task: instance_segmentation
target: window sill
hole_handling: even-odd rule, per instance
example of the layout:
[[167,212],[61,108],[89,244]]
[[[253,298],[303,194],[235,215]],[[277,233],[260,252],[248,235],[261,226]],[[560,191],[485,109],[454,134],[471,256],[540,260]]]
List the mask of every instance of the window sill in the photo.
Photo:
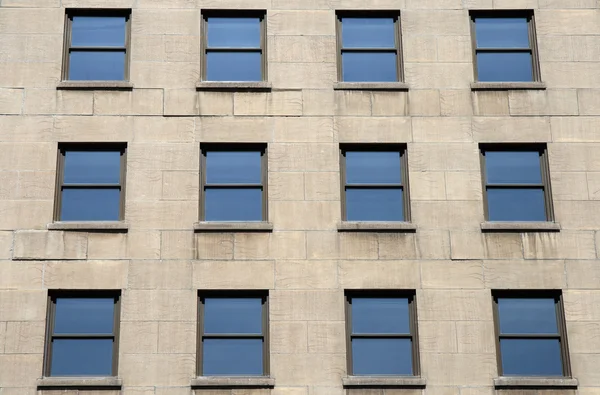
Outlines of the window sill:
[[383,221],[379,222],[375,221],[346,221],[338,224],[338,232],[397,232],[412,233],[416,232],[417,228],[415,224],[408,222],[403,222]]
[[61,389],[91,389],[106,390],[115,389],[120,390],[123,384],[121,379],[117,377],[45,377],[36,381],[38,391],[39,390],[48,389],[54,390]]
[[267,81],[249,82],[222,82],[202,81],[197,84],[196,89],[199,91],[232,91],[237,92],[241,91],[250,92],[266,92],[271,91],[272,87],[271,83]]
[[273,224],[270,222],[222,222],[202,221],[194,224],[194,231],[197,232],[273,232]]
[[342,383],[345,388],[383,388],[381,387],[390,388],[426,388],[426,379],[421,377],[413,376],[348,376],[342,378]]
[[471,90],[476,91],[487,91],[510,90],[546,90],[546,84],[542,82],[472,82],[471,85]]
[[577,389],[578,385],[578,381],[576,378],[560,377],[510,377],[507,376],[503,377],[494,378],[494,387],[497,389],[542,389],[546,388],[551,389]]
[[129,227],[128,223],[123,221],[59,221],[47,225],[47,230],[70,231],[93,232],[102,232],[125,233],[128,231]]
[[275,384],[275,378],[261,376],[255,377],[239,377],[205,376],[201,376],[191,380],[191,387],[194,388],[208,389],[217,388],[221,389],[226,388],[231,389],[236,388],[274,388]]
[[63,81],[58,84],[57,89],[64,90],[127,90],[132,90],[134,86],[132,83],[125,81]]
[[481,230],[484,232],[559,232],[561,228],[560,224],[556,222],[485,222],[481,224]]
[[360,90],[383,91],[409,91],[409,85],[403,82],[338,82],[334,84],[334,90]]

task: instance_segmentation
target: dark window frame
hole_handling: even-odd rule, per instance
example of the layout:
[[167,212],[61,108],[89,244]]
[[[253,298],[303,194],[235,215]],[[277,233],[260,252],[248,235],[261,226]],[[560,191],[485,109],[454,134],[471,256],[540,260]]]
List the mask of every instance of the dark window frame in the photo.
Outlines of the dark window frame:
[[[531,54],[532,68],[532,82],[541,82],[541,74],[534,14],[534,10],[473,10],[469,12],[474,74],[475,81],[479,82],[508,84],[512,82],[504,81],[479,81],[478,70],[477,54],[481,52],[493,53],[496,52],[526,52]],[[525,49],[513,48],[478,48],[476,34],[476,18],[527,18],[528,28],[529,48]]]
[[495,189],[515,189],[519,188],[528,189],[539,188],[543,190],[544,194],[546,219],[545,222],[553,222],[555,219],[552,196],[550,170],[549,165],[547,145],[534,143],[513,143],[487,144],[488,143],[479,145],[480,160],[482,180],[482,185],[484,212],[485,221],[489,221],[489,206],[487,190],[490,185],[487,183],[487,170],[485,156],[485,152],[513,152],[517,151],[524,152],[538,152],[540,157],[540,168],[542,184],[527,184],[523,183],[517,184],[498,184],[490,186]]
[[[547,338],[554,339],[559,339],[561,350],[561,362],[563,373],[563,377],[572,377],[567,336],[567,330],[563,298],[561,290],[493,290],[492,295],[493,313],[497,364],[499,376],[503,376],[502,359],[500,343],[501,338],[518,338],[541,339]],[[500,326],[498,306],[498,299],[507,299],[510,298],[527,298],[532,299],[541,298],[554,299],[555,303],[555,311],[558,330],[558,335],[536,334],[509,334],[502,335],[500,331]]]
[[[245,9],[241,10],[221,9],[203,9],[201,17],[201,37],[200,42],[201,62],[200,73],[202,82],[232,82],[230,81],[219,81],[207,80],[207,54],[210,52],[259,52],[261,55],[261,71],[262,79],[256,82],[264,81],[268,81],[267,37],[267,24],[266,22],[267,14],[266,10]],[[260,48],[210,48],[208,45],[208,19],[212,17],[243,18],[260,18]],[[238,83],[247,81],[233,81]]]
[[[262,188],[262,217],[261,221],[252,221],[255,222],[264,222],[268,221],[268,145],[265,143],[201,143],[200,146],[200,203],[199,212],[201,221],[206,221],[205,190],[212,187],[221,188]],[[207,171],[206,154],[211,151],[228,151],[253,152],[257,151],[261,153],[261,184],[207,184],[206,179]],[[222,221],[213,221],[217,223]]]
[[[55,338],[65,338],[69,339],[76,338],[96,339],[101,338],[113,338],[112,371],[111,378],[118,375],[119,348],[120,330],[121,292],[121,290],[93,290],[89,291],[81,290],[49,290],[47,301],[46,324],[44,353],[43,366],[43,377],[63,377],[61,376],[51,376],[51,365],[53,348],[52,343]],[[113,325],[113,331],[111,335],[101,335],[87,334],[83,335],[71,334],[62,334],[58,335],[54,334],[56,306],[56,299],[62,298],[84,298],[88,299],[103,298],[111,298],[115,299]]]
[[374,188],[401,188],[403,193],[403,211],[404,217],[402,221],[389,221],[392,222],[411,222],[411,212],[408,164],[407,144],[385,143],[378,144],[348,143],[340,144],[339,162],[340,160],[341,192],[342,221],[347,221],[346,190],[348,186],[346,182],[346,152],[351,151],[374,152],[381,152],[398,151],[400,156],[401,178],[401,184],[356,184],[351,186],[351,188],[363,189]]
[[[203,376],[203,338],[223,338],[223,337],[236,339],[243,338],[263,338],[263,348],[262,350],[263,358],[262,362],[263,366],[263,375],[255,377],[266,377],[270,375],[270,352],[269,343],[270,339],[269,322],[269,292],[261,290],[199,290],[198,295],[197,328],[197,359],[196,374],[198,377]],[[260,335],[246,334],[219,334],[205,335],[204,330],[204,300],[207,298],[261,298],[262,302],[262,332]],[[222,376],[226,378],[231,376]]]
[[72,27],[73,17],[85,16],[108,17],[113,17],[117,16],[126,18],[125,29],[125,46],[121,47],[83,46],[75,48],[76,51],[95,51],[118,52],[125,52],[124,71],[124,77],[122,81],[128,82],[130,78],[131,48],[131,18],[132,12],[130,8],[117,8],[101,9],[79,8],[66,8],[63,44],[63,53],[61,79],[63,81],[81,81],[69,79],[70,61],[70,54],[73,50],[72,41]]
[[80,184],[67,186],[67,188],[120,188],[119,221],[123,221],[125,217],[126,176],[127,158],[127,143],[59,143],[58,150],[54,206],[54,214],[53,212],[54,221],[60,221],[62,202],[62,192],[65,187],[64,179],[65,161],[65,153],[68,151],[86,151],[93,152],[104,151],[109,152],[116,151],[120,152],[120,184]]
[[[401,14],[399,10],[338,10],[335,15],[336,21],[336,52],[337,74],[338,82],[345,82],[343,78],[343,67],[342,54],[346,52],[367,53],[371,52],[378,53],[385,52],[390,53],[392,52],[396,54],[396,82],[404,82],[403,57],[402,47]],[[344,48],[342,41],[342,18],[393,18],[394,22],[394,26],[395,48]],[[355,83],[372,83],[377,81],[361,81]]]
[[409,324],[410,334],[360,334],[358,337],[367,338],[410,338],[412,341],[412,353],[411,351],[413,375],[408,377],[420,377],[421,372],[420,361],[417,309],[416,294],[415,290],[370,289],[372,290],[346,290],[344,295],[345,311],[346,352],[347,360],[347,372],[350,376],[354,375],[353,370],[352,338],[358,336],[352,335],[352,304],[351,300],[354,298],[391,298],[408,299],[409,309]]

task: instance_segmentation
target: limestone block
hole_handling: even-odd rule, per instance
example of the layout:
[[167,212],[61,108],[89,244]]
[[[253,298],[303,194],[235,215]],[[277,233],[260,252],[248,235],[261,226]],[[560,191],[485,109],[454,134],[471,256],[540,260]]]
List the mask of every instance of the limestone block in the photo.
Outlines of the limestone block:
[[470,35],[466,35],[462,36],[437,36],[437,61],[444,62],[448,62],[469,63],[473,61],[472,43]]
[[197,107],[200,115],[232,115],[234,110],[233,103],[233,93],[229,92],[197,92]]
[[480,171],[479,150],[477,144],[443,143],[416,143],[408,146],[408,151],[409,169],[416,172],[425,171]]
[[313,10],[309,11],[289,10],[280,10],[270,12],[267,22],[267,34],[275,36],[306,36],[310,35],[325,36],[331,36],[335,35],[335,18],[332,10]]
[[302,118],[280,117],[274,118],[273,131],[273,141],[278,142],[323,142],[325,143],[334,141],[334,123],[331,117],[306,117]]
[[567,325],[569,348],[569,352],[576,354],[598,354],[600,349],[600,324],[596,322],[584,322],[570,321]]
[[273,141],[273,121],[271,118],[257,117],[237,117],[207,117],[202,119],[196,133],[196,140],[210,142],[261,142],[261,143]]
[[566,287],[565,265],[563,261],[543,260],[530,260],[524,261],[514,260],[510,261],[496,260],[485,260],[484,265],[485,287],[493,289],[521,289],[525,288],[534,289],[561,289]]
[[39,289],[42,285],[43,264],[35,262],[22,262],[0,261],[0,289]]
[[306,233],[307,243],[307,253],[308,259],[347,259],[351,260],[356,259],[378,259],[378,238],[376,234],[360,234],[329,232],[320,232],[316,231]]
[[9,354],[40,354],[44,352],[45,328],[45,321],[30,321],[26,322],[6,322],[6,342],[4,350],[4,353]]
[[270,322],[270,354],[296,354],[305,353],[308,351],[307,340],[307,322],[281,322]]
[[597,117],[582,117],[551,117],[551,125],[553,141],[560,142],[596,142],[600,141],[595,132],[599,124]]
[[419,230],[416,235],[417,255],[419,259],[450,259],[450,237],[448,231],[428,230]]
[[416,0],[406,0],[406,9],[442,9],[447,10],[456,9],[460,9],[464,6],[461,5],[461,0],[442,0],[438,1],[434,0],[426,0],[422,1]]
[[5,154],[0,156],[0,170],[8,170],[12,171],[23,170],[42,170],[51,171],[55,170],[57,153],[55,144],[47,143],[33,143],[0,143],[0,150]]
[[82,8],[91,7],[99,8],[103,5],[107,7],[130,8],[134,5],[132,0],[65,0],[61,2],[64,7],[78,7]]
[[122,297],[121,313],[122,321],[181,321],[196,322],[197,292],[190,290],[126,290]]
[[94,115],[163,115],[163,89],[135,89],[132,91],[98,91],[94,92]]
[[581,109],[581,96],[578,100],[578,96],[576,89],[567,89],[555,90],[551,89],[546,91],[529,91],[525,90],[521,91],[509,91],[509,100],[510,114],[513,116],[526,115],[524,116],[537,115],[579,115],[578,102]]
[[589,35],[600,34],[600,29],[597,24],[598,20],[598,14],[592,10],[565,10],[558,12],[551,10],[540,10],[536,14],[536,27],[538,35],[571,35],[582,34]]
[[[564,60],[585,61],[600,61],[600,52],[598,45],[600,38],[598,35],[578,35],[574,36],[565,36],[571,39],[569,42],[571,49],[570,53],[572,57]],[[550,37],[556,37],[555,35]]]
[[306,247],[305,234],[302,232],[275,232],[273,233],[237,233],[234,237],[234,259],[239,260],[254,260],[277,259],[287,260],[288,259],[306,259]]
[[36,87],[37,88],[55,88],[59,80],[61,66],[59,62],[53,63],[48,62],[42,63],[27,63],[5,62],[0,62],[0,86],[8,88]]
[[471,321],[467,322],[461,321],[456,322],[456,327],[458,350],[459,353],[479,354],[496,354],[496,342],[495,338],[494,325],[493,321]]
[[565,318],[567,322],[572,321],[598,321],[598,317],[600,317],[600,308],[597,302],[600,298],[600,292],[588,290],[583,291],[577,290],[569,290],[564,292],[563,293],[563,300],[565,312]]
[[54,121],[52,117],[40,116],[21,116],[19,117],[0,117],[0,127],[3,132],[0,137],[0,141],[5,142],[47,142],[52,140],[53,125]]
[[595,172],[600,171],[600,157],[597,156],[597,150],[600,149],[600,144],[589,143],[587,144],[564,143],[562,144],[548,144],[550,173],[564,171],[578,171]]
[[417,291],[417,298],[419,305],[418,315],[420,320],[427,321],[442,321],[446,320],[467,321],[471,321],[492,320],[491,296],[489,290],[438,290],[430,289],[428,290]]
[[274,288],[274,274],[275,270],[273,261],[206,261],[202,262],[193,263],[193,272],[192,287],[195,289],[260,289],[262,290]]
[[439,93],[440,108],[442,116],[472,116],[473,114],[472,95],[470,91],[449,89],[450,90],[441,90]]
[[[133,138],[136,143],[153,143],[160,142],[161,144],[168,143],[188,143],[194,141],[195,122],[193,118],[176,117],[178,118],[168,117],[147,117],[137,116],[133,118]],[[164,167],[157,166],[152,168],[164,169]]]
[[0,322],[0,350],[4,351],[6,340],[6,329],[7,323],[5,322]]
[[275,36],[269,36],[267,41],[268,47],[268,58],[269,62],[278,62],[301,63],[305,62],[312,63],[323,62],[332,63],[336,61],[336,44],[334,36],[316,36],[294,35],[277,35]]
[[[418,89],[426,89],[434,86],[438,88],[457,88],[466,89],[472,80],[472,63],[444,63],[440,62],[432,63],[407,63],[405,65],[405,76],[406,81],[410,81],[411,87]],[[431,19],[422,27],[427,28],[433,27]]]
[[334,91],[334,114],[340,116],[358,116],[371,115],[371,96],[370,92],[360,91]]
[[[469,26],[469,21],[462,10],[408,10],[404,12],[402,20],[403,24],[403,31],[405,36],[412,34],[432,34],[436,36],[466,36],[470,35]],[[431,26],[435,26],[434,30]]]
[[[53,200],[0,200],[0,217],[2,217],[0,224],[0,230],[39,229],[44,229],[48,223],[52,221]],[[16,243],[13,252],[13,258],[18,257],[15,255],[16,247]]]
[[[50,200],[54,199],[55,184],[56,176],[55,172],[43,171],[23,171],[18,173],[18,185],[16,191],[16,197],[20,199],[31,199]],[[3,186],[0,186],[0,191],[2,191]]]
[[[152,393],[147,395],[188,395],[190,394],[190,390],[189,386],[179,386],[177,387],[156,387],[155,392]],[[201,393],[205,393],[204,391],[199,392]],[[207,393],[205,394],[207,395],[211,395]]]
[[159,322],[142,321],[124,321],[120,323],[120,329],[119,350],[121,355],[126,354],[155,354],[158,350],[158,332]]
[[[63,37],[62,32],[57,34],[5,34],[0,37],[0,45],[3,49],[0,53],[0,62],[47,62],[59,65],[62,59]],[[4,65],[9,68],[10,63]],[[13,63],[13,66],[17,65]]]
[[385,261],[363,260],[339,260],[338,276],[340,288],[347,289],[413,289],[421,287],[421,283],[419,265],[414,261]]
[[200,59],[200,37],[197,35],[164,35],[165,60],[169,62],[198,62]]
[[573,376],[577,378],[581,387],[593,387],[596,382],[600,379],[600,373],[595,368],[600,361],[600,358],[598,354],[579,354],[571,353],[570,358]]
[[12,8],[3,4],[5,9],[0,17],[0,34],[62,34],[64,11],[57,8],[49,8],[45,9],[39,8]]
[[234,235],[230,233],[202,233],[194,236],[196,248],[197,259],[207,260],[214,259],[220,259],[224,260],[233,259],[234,247]]
[[[589,200],[587,199],[597,200],[589,193],[598,190],[593,184],[588,186],[588,174],[598,174],[596,173],[572,172],[555,172],[551,174],[552,195],[554,200]],[[596,177],[591,178],[595,181]]]
[[451,257],[458,260],[469,259],[523,259],[523,242],[520,234],[506,233],[489,233],[483,234],[479,231],[468,232],[450,231],[451,252]]
[[411,89],[408,94],[409,114],[412,116],[441,116],[440,95],[440,90],[428,90],[424,89],[420,90],[413,90]]
[[412,117],[413,138],[415,142],[469,142],[473,141],[470,119],[465,117],[447,117],[443,118],[423,117]]
[[345,322],[342,321],[338,322],[308,322],[308,352],[318,354],[333,354],[346,352],[346,329]]
[[192,353],[196,350],[197,322],[160,322],[158,330],[158,353],[167,354],[181,354]]
[[161,240],[159,231],[149,231],[129,230],[128,234],[114,234],[90,233],[88,240],[88,259],[160,259]]
[[[314,9],[330,9],[332,4],[332,0],[275,0],[272,5],[273,9],[291,10]],[[286,392],[283,393],[287,394]]]
[[309,395],[342,395],[346,394],[346,390],[344,390],[342,386],[338,384],[338,386],[336,387],[313,386],[309,387]]
[[163,259],[193,259],[195,254],[195,245],[194,247],[195,237],[190,231],[161,231],[160,258]]
[[302,114],[302,92],[299,90],[283,90],[263,93],[257,92],[238,92],[234,93],[234,115],[264,116],[266,115],[287,116],[298,116]]
[[87,261],[78,263],[64,262],[49,262],[45,265],[44,278],[44,287],[50,289],[117,289],[126,288],[128,271],[128,261]]
[[416,201],[412,203],[412,214],[413,222],[424,229],[470,229],[478,227],[483,220],[483,210],[480,202],[468,201]]
[[[284,200],[303,200],[305,196],[305,174],[301,172],[292,172],[288,173],[278,172],[270,172],[268,176],[269,177],[268,184],[268,189],[269,201]],[[325,200],[327,199],[312,199],[310,200]],[[312,174],[321,174],[319,173],[309,173]]]
[[308,389],[305,387],[288,387],[286,388],[276,388],[271,391],[271,395],[308,395]]
[[[158,386],[189,385],[191,379],[194,375],[195,359],[195,350],[191,350],[189,354],[126,354],[122,356],[119,366],[120,373],[123,377],[127,377],[130,386],[143,386],[151,384]],[[140,369],[141,365],[145,369]]]
[[11,171],[4,171],[0,173],[0,198],[5,199],[16,199],[18,194],[18,180],[19,172]]
[[[136,88],[157,88],[168,87],[172,89],[180,88],[180,89],[193,87],[200,79],[199,66],[197,62],[152,62],[132,61],[130,65],[130,80]],[[169,25],[174,25],[172,20]]]
[[337,73],[336,64],[332,62],[324,63],[322,61],[318,63],[291,63],[269,62],[269,80],[273,82],[273,86],[279,89],[304,89],[302,88],[322,89],[330,87],[337,79]]
[[458,288],[462,289],[477,288],[484,288],[484,272],[482,262],[471,260],[469,261],[420,261],[421,273],[421,279],[423,288],[441,288],[445,289]]
[[[340,200],[340,174],[337,172],[311,172],[307,173],[304,173],[304,200],[316,200],[323,201],[327,200],[338,201]],[[272,191],[271,186],[269,191]]]
[[458,353],[456,323],[453,321],[439,321],[435,322],[431,321],[423,321],[418,324],[419,351],[422,353]]
[[303,115],[316,115],[314,116],[333,115],[335,111],[335,100],[334,98],[338,93],[330,90],[316,90],[302,89],[303,100]]
[[473,136],[476,142],[513,142],[552,141],[549,118],[544,117],[473,117]]
[[310,377],[310,382],[315,385],[334,385],[339,384],[346,370],[346,361],[345,354],[274,354],[271,358],[271,368],[272,374],[282,386],[297,386],[306,384],[306,378]]
[[340,220],[339,203],[331,201],[275,201],[270,203],[269,212],[269,217],[272,221],[276,230],[312,230],[333,229]]
[[179,289],[191,289],[192,267],[191,263],[187,261],[177,261],[168,263],[161,261],[133,261],[129,264],[128,289],[168,289],[172,290]]
[[77,115],[92,115],[93,111],[94,93],[90,91],[72,91],[58,90],[54,89],[27,89],[25,96],[23,113],[28,114]]
[[23,89],[0,89],[0,114],[7,115],[14,115],[21,114],[23,103]]
[[[200,114],[199,105],[199,93],[194,89],[168,89],[164,91],[164,116],[191,116]],[[230,114],[232,110],[232,101],[230,101],[229,110]],[[206,101],[212,104],[212,101]]]
[[131,60],[136,61],[145,61],[164,62],[166,58],[165,47],[165,43],[166,35],[147,34],[134,34],[131,38]]
[[596,207],[600,204],[598,201],[568,201],[564,200],[554,202],[554,206],[557,220],[559,220],[563,229],[584,230],[598,229],[596,225],[598,222],[600,214],[596,211]]
[[191,200],[198,201],[199,187],[199,175],[197,171],[164,171],[162,178],[162,200]]
[[47,291],[43,290],[32,290],[28,291],[18,290],[11,290],[9,291],[0,291],[0,313],[4,321],[44,321],[46,316]]
[[508,95],[508,91],[476,91],[472,93],[473,113],[477,116],[492,116],[509,115],[510,113]]
[[406,117],[336,117],[334,124],[335,132],[337,139],[340,143],[370,142],[387,143],[404,143],[412,141],[411,124],[410,118]]
[[423,375],[428,378],[428,384],[435,385],[486,385],[497,375],[496,356],[493,354],[437,354],[421,353]]
[[574,51],[575,45],[573,42],[573,36],[567,35],[538,35],[537,38],[539,58],[547,62],[562,61],[574,61]]
[[150,9],[142,8],[136,12],[135,19],[132,20],[132,36],[148,34],[182,35],[195,36],[199,35],[200,29],[200,9],[176,9],[172,8]]
[[404,260],[409,259],[417,259],[416,238],[415,234],[407,233],[406,234],[400,233],[382,233],[378,235],[379,252],[378,255],[380,259]]
[[83,233],[56,232],[38,231],[18,231],[15,233],[14,244],[13,259],[24,260],[31,260],[58,259],[69,260],[86,259],[87,251],[87,234]]
[[128,202],[126,207],[127,213],[127,217],[130,221],[132,228],[139,229],[171,229],[175,230],[191,228],[192,224],[198,216],[198,206],[196,201],[177,201],[141,202]]
[[597,62],[541,62],[542,74],[549,87],[570,89],[577,88],[600,88],[600,78],[595,71],[597,67]]
[[276,289],[329,289],[336,288],[338,283],[337,274],[338,266],[336,261],[294,261],[287,260],[283,261],[277,261],[275,265],[275,285]]
[[406,62],[437,62],[437,48],[436,37],[432,35],[411,35],[405,34],[403,38],[403,60]]
[[523,244],[524,254],[526,259],[595,259],[594,250],[595,252],[594,242],[592,233],[588,232],[562,230],[560,233],[525,233],[523,236]]
[[70,116],[58,116],[55,118],[54,131],[54,137],[62,142],[79,142],[83,141],[92,142],[122,142],[130,140],[132,133],[132,128],[133,118],[129,117],[108,116],[104,117]]
[[[276,290],[270,292],[270,319],[272,322],[281,321],[344,321],[344,298],[342,290]],[[290,369],[289,364],[286,370]],[[280,376],[275,376],[278,380]]]
[[[40,376],[40,372],[42,372],[43,354],[39,353],[40,354],[6,354],[0,355],[0,365],[3,367],[0,371],[0,383],[2,383],[3,391],[8,387],[16,387],[21,386],[25,383],[35,383],[35,380]],[[15,394],[23,393],[21,389],[15,391]]]
[[444,173],[445,177],[445,182],[446,198],[449,200],[471,200],[482,201],[482,180],[480,172],[469,171],[467,172],[448,172]]
[[569,289],[593,289],[597,288],[598,281],[600,281],[600,268],[597,260],[568,260],[565,262],[566,272],[566,281]]
[[373,91],[371,94],[371,111],[373,116],[408,116],[408,94],[405,92],[391,92]]

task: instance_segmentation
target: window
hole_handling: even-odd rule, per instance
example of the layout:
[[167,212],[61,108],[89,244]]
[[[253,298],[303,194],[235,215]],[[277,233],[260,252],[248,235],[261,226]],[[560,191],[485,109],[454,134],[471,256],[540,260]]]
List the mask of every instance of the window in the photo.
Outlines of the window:
[[119,81],[128,80],[129,74],[128,66],[130,33],[129,34],[130,10],[73,10],[67,11],[65,47],[63,65],[63,80],[90,80],[103,81],[108,80]]
[[482,155],[486,217],[487,221],[553,221],[553,212],[551,203],[550,182],[546,146],[516,145],[492,146],[483,145],[481,151]]
[[266,67],[265,44],[266,38],[265,11],[245,10],[243,11],[204,11],[203,16],[203,76],[203,81],[242,81],[246,82],[266,80]]
[[529,11],[488,11],[471,13],[471,22],[474,45],[474,59],[476,80],[483,82],[523,82],[540,81],[540,75],[535,36],[533,13]]
[[350,375],[405,375],[416,376],[420,375],[419,368],[415,297],[414,292],[376,291],[372,292],[359,291],[346,293],[346,308],[348,371]]
[[199,298],[198,359],[198,376],[265,376],[269,374],[268,353],[268,308],[266,292],[217,292],[201,293]]
[[341,149],[342,203],[344,221],[410,221],[410,212],[408,190],[408,175],[407,168],[406,147],[391,145],[343,145]]
[[337,12],[338,59],[338,80],[348,82],[396,82],[402,80],[401,55],[401,44],[399,22],[399,12],[367,11],[359,12]]
[[499,372],[501,376],[570,376],[570,372],[563,307],[560,292],[536,291],[523,292],[505,291],[494,293],[494,309],[496,329]]
[[80,145],[73,145],[69,144],[59,146],[55,214],[55,220],[62,221],[113,221],[124,220],[124,187],[125,183],[126,153],[125,145],[102,144]]
[[202,188],[201,215],[204,221],[267,221],[267,201],[266,197],[267,189],[267,161],[265,145],[247,144],[225,145],[203,144],[201,148],[202,152],[202,166],[201,178]]
[[119,292],[106,292],[102,291],[86,292],[59,292],[50,294],[48,308],[48,322],[44,374],[48,376],[117,376],[119,319],[120,315],[119,303]]

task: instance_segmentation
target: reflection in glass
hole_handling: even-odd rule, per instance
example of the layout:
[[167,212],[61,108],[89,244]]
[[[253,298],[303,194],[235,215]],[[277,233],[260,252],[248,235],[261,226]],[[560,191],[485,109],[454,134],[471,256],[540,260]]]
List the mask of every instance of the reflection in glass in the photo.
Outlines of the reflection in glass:
[[542,180],[540,162],[540,153],[535,151],[485,151],[486,174],[487,184],[542,184]]
[[352,334],[410,334],[409,317],[409,303],[407,298],[352,298],[351,302],[352,314]]
[[260,39],[261,35],[260,28],[260,18],[238,18],[216,17],[210,17],[208,20],[208,30],[207,39],[209,48],[260,48]]
[[83,16],[74,16],[72,22],[72,39],[71,46],[75,47],[79,46],[86,47],[94,46],[113,47],[125,47],[126,17]]
[[113,298],[56,298],[54,334],[113,334],[114,308],[115,302]]
[[344,52],[342,55],[342,67],[343,81],[350,82],[393,82],[398,81],[397,70],[397,54],[394,52]]
[[346,161],[346,183],[351,184],[401,184],[401,173],[400,154],[398,151],[394,152],[372,151],[374,152],[362,151],[348,151],[345,153]]
[[484,82],[528,82],[533,81],[533,76],[532,55],[528,52],[479,52],[477,55],[478,80]]
[[112,363],[113,339],[54,339],[52,349],[51,369],[50,376],[112,376]]
[[204,376],[217,375],[229,375],[233,376],[254,375],[263,375],[263,339],[217,339],[209,338],[203,340],[203,368],[202,372]]
[[206,182],[209,184],[227,184],[231,183],[252,184],[260,184],[262,176],[261,173],[261,151],[208,151],[206,154]]
[[403,192],[401,188],[379,189],[353,189],[348,188],[346,191],[346,199],[347,221],[404,221],[403,204]]
[[557,339],[500,339],[500,345],[502,360],[503,375],[508,376],[563,376],[560,341]]
[[342,20],[342,44],[343,48],[395,48],[395,27],[393,18],[360,18],[344,17]]
[[262,54],[259,52],[208,52],[206,55],[206,65],[207,63],[206,78],[207,81],[262,81],[262,65],[261,60]]
[[558,334],[558,327],[556,317],[556,301],[552,298],[498,298],[497,302],[499,315],[500,334],[532,334],[536,333],[549,334]]
[[352,352],[353,374],[356,375],[412,375],[412,343],[410,339],[395,339],[385,338],[381,339],[355,338],[352,341]]
[[124,80],[125,72],[125,51],[119,51],[111,52],[103,51],[72,51],[69,55],[69,80]]
[[258,334],[262,333],[262,298],[206,298],[204,302],[204,334]]
[[475,19],[475,23],[477,48],[529,48],[529,34],[527,18],[485,18],[481,17]]
[[64,184],[120,184],[120,161],[121,153],[118,151],[77,151],[69,150],[65,152],[64,168]]
[[120,209],[120,191],[118,188],[104,189],[92,188],[70,189],[65,188],[62,192],[61,209],[60,221],[118,221]]
[[546,221],[545,201],[544,192],[541,188],[537,189],[493,189],[487,188],[488,212],[488,219],[491,221]]
[[205,188],[205,221],[262,221],[262,188],[225,188],[227,189],[219,188],[217,189]]

